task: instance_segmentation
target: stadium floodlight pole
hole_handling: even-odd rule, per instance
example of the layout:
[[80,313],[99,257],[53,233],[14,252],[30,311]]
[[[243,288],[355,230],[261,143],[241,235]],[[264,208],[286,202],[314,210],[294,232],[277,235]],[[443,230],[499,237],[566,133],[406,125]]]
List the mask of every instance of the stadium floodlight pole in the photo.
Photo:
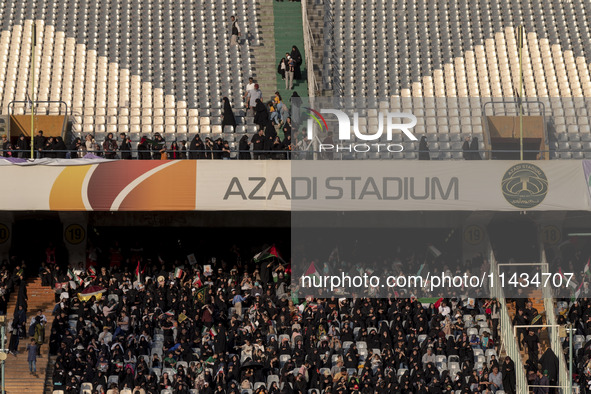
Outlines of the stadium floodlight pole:
[[523,55],[522,57],[523,48],[524,34],[523,25],[520,25],[518,29],[520,30],[518,35],[519,39],[519,100],[519,107],[520,129],[520,160],[523,160],[523,104],[522,106],[523,100]]
[[31,103],[31,138],[30,142],[31,146],[31,159],[34,159],[34,108],[35,98],[34,96],[35,92],[35,60],[36,38],[36,26],[35,21],[33,21],[32,28],[33,35],[32,39],[31,54],[31,93],[30,97]]

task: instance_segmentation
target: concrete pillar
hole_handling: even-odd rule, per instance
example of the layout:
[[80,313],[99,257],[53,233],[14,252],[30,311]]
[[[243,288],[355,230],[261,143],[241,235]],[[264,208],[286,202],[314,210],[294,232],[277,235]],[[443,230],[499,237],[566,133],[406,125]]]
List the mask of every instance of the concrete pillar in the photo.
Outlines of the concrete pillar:
[[12,227],[14,220],[14,216],[12,212],[0,212],[0,261],[9,259],[9,254],[11,246],[12,238]]
[[86,264],[87,233],[88,219],[88,214],[85,212],[60,212],[59,214],[63,227],[63,241],[69,255],[69,264],[75,267],[82,261],[84,268]]

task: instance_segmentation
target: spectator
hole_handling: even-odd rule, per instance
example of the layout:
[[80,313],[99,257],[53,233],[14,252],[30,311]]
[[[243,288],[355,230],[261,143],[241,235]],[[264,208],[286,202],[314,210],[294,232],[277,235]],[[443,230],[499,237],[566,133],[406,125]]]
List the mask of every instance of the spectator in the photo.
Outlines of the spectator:
[[193,138],[190,144],[189,151],[189,159],[203,159],[205,156],[205,148],[204,144],[199,135],[200,134],[196,134]]
[[251,108],[250,107],[249,102],[249,96],[252,90],[253,91],[255,88],[255,83],[253,77],[249,77],[249,81],[245,88],[245,91],[243,99],[245,103],[247,109]]
[[253,147],[254,158],[255,160],[259,160],[264,158],[264,155],[262,151],[264,150],[264,142],[265,138],[263,128],[259,129],[258,133],[253,136],[251,140],[251,143]]
[[419,150],[418,159],[421,160],[430,160],[430,155],[428,146],[426,136],[422,136],[419,143]]
[[6,134],[2,134],[2,142],[0,148],[2,151],[2,156],[5,157],[12,157],[12,145],[8,139]]
[[131,142],[130,138],[127,137],[125,133],[120,133],[121,143],[119,147],[119,149],[121,153],[121,159],[125,160],[129,160],[132,159],[131,150]]
[[285,89],[293,90],[293,87],[295,73],[296,61],[291,57],[289,57],[287,61],[287,67],[285,75],[286,75],[285,82]]
[[504,389],[507,394],[516,394],[516,385],[515,365],[509,356],[506,356],[502,364],[503,385]]
[[152,159],[155,160],[165,160],[167,159],[166,148],[166,144],[163,138],[160,133],[155,133],[155,137],[153,142],[152,143]]
[[499,371],[498,365],[497,367],[496,365],[492,368],[492,372],[489,374],[488,379],[490,383],[489,387],[492,392],[495,393],[499,390],[503,390],[502,375]]
[[301,54],[296,45],[292,46],[292,50],[290,56],[291,58],[294,62],[294,72],[293,79],[296,80],[302,80],[301,66],[303,62],[303,59]]
[[241,160],[249,160],[251,159],[250,146],[251,142],[248,140],[248,136],[246,134],[241,137],[241,138],[239,142],[239,152],[238,159]]
[[45,149],[46,141],[45,137],[43,135],[43,130],[39,130],[37,134],[34,138],[33,145],[34,143],[34,148],[37,153],[36,158],[40,158],[43,157],[42,151]]
[[470,145],[470,149],[472,160],[480,160],[482,159],[479,152],[479,146],[478,137],[473,137],[471,142]]
[[277,73],[281,75],[283,81],[284,80],[285,80],[287,66],[287,62],[286,57],[283,57],[280,61],[277,68]]
[[138,154],[138,160],[150,160],[151,158],[150,151],[147,138],[143,136],[140,141],[137,148]]
[[226,126],[231,126],[232,128],[232,132],[234,132],[236,127],[236,120],[231,106],[228,98],[224,96],[223,101],[222,126],[222,130],[226,133]]
[[270,118],[270,116],[266,107],[261,100],[262,99],[257,99],[255,103],[254,110],[254,123],[260,127],[261,128],[265,126]]
[[462,147],[462,151],[463,157],[465,160],[472,160],[472,155],[470,151],[470,136],[466,136],[463,143]]
[[116,152],[118,148],[116,142],[113,138],[113,133],[108,133],[106,138],[104,142],[103,143],[103,148],[104,154],[106,159],[116,159]]
[[187,159],[187,151],[186,142],[185,140],[181,140],[180,153],[180,159],[184,159],[183,160]]
[[37,345],[34,338],[31,338],[30,344],[28,344],[26,348],[28,355],[27,360],[29,364],[29,368],[30,372],[33,376],[37,374],[36,369],[36,360],[38,349]]
[[176,140],[171,143],[171,144],[169,149],[167,153],[167,158],[169,159],[176,160],[181,158],[181,155],[179,147],[177,142]]
[[67,157],[68,149],[63,140],[61,136],[57,136],[59,137],[55,137],[55,141],[52,147],[52,151],[53,150],[56,152],[54,157],[59,158],[63,159]]
[[255,108],[257,105],[258,101],[262,101],[262,93],[260,89],[259,88],[259,84],[254,84],[254,86],[252,90],[246,90],[248,91],[247,100],[248,104],[247,108],[253,110],[253,113],[255,113]]
[[230,46],[233,47],[238,45],[240,34],[240,30],[239,30],[235,16],[231,16],[231,35]]
[[30,156],[30,146],[24,135],[24,134],[21,133],[18,140],[15,148],[18,153],[18,157],[21,158],[29,158]]

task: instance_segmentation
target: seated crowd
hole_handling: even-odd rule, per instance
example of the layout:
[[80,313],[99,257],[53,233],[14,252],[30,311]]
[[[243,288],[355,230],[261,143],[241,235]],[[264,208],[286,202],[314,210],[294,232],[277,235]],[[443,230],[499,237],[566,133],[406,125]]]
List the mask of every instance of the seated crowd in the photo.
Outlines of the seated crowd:
[[[233,261],[221,261],[211,266],[176,262],[172,265],[136,254],[127,264],[66,271],[56,268],[42,271],[44,284],[68,283],[56,293],[55,318],[49,338],[50,353],[57,356],[53,377],[54,389],[74,394],[87,387],[92,392],[163,393],[280,393],[307,393],[311,390],[328,393],[410,393],[495,392],[502,388],[511,393],[515,385],[515,364],[507,357],[501,364],[498,359],[497,320],[492,318],[491,300],[476,300],[476,306],[468,309],[466,299],[442,299],[425,305],[415,298],[372,299],[358,298],[299,299],[290,289],[290,265],[273,257],[257,264],[243,256]],[[78,295],[81,289],[90,287],[99,293]]]

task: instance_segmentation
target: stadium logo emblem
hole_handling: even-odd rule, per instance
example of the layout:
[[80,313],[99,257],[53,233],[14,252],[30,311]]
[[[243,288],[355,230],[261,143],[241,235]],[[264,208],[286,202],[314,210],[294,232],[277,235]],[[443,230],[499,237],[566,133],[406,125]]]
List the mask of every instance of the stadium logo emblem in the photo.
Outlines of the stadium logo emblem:
[[[378,125],[376,130],[371,130],[372,133],[362,133],[359,127],[359,112],[353,112],[353,125],[350,118],[345,112],[335,109],[322,109],[318,111],[305,107],[309,115],[307,126],[307,138],[311,141],[314,137],[314,123],[318,124],[321,130],[328,132],[328,127],[325,119],[321,114],[330,114],[335,115],[338,121],[338,140],[343,141],[351,141],[351,128],[357,140],[364,141],[375,141],[371,144],[366,143],[352,144],[347,146],[332,144],[321,143],[319,151],[343,151],[368,152],[373,146],[377,151],[384,150],[391,152],[400,152],[405,148],[400,144],[390,144],[378,143],[382,136],[385,132],[387,141],[392,141],[394,131],[402,131],[411,142],[419,140],[410,131],[417,123],[417,119],[412,113],[392,112],[378,112]],[[405,119],[410,119],[410,122],[400,123]]]
[[548,180],[545,174],[538,166],[528,163],[521,163],[513,166],[507,170],[502,179],[501,185],[503,194],[505,198],[509,203],[517,208],[524,209],[532,208],[540,204],[546,197],[548,190]]

